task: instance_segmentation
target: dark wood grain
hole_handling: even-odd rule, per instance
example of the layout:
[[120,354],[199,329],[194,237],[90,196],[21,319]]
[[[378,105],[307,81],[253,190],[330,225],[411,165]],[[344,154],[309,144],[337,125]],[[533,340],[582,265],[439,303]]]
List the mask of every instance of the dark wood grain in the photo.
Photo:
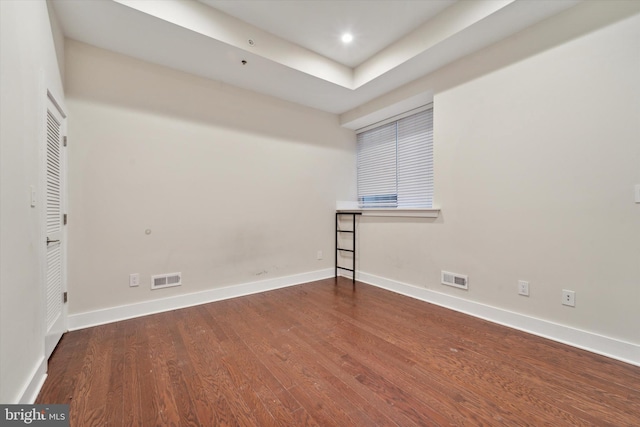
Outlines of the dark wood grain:
[[541,425],[560,426],[640,426],[640,368],[360,283],[354,292],[349,279],[330,279],[311,283],[66,333],[49,361],[49,374],[36,403],[70,403],[71,426],[445,426]]

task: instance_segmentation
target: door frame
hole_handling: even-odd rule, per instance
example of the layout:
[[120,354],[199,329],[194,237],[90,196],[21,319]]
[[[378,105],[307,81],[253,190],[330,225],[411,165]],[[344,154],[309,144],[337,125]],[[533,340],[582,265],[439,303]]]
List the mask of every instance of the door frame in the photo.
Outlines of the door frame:
[[[47,202],[46,198],[47,180],[47,112],[51,104],[62,117],[61,134],[63,138],[67,135],[67,115],[62,105],[58,100],[64,100],[62,96],[56,96],[50,88],[46,88],[45,96],[42,96],[41,133],[39,153],[40,161],[38,176],[39,182],[36,201],[36,207],[39,212],[38,218],[40,231],[39,247],[41,295],[43,343],[45,359],[49,359],[58,342],[57,338],[54,343],[48,335],[47,324],[47,248],[45,243],[47,238],[46,219]],[[68,213],[67,155],[65,146],[61,143],[61,164],[60,168],[61,184],[61,215]],[[61,228],[61,289],[63,293],[67,291],[67,227],[63,224]],[[62,303],[62,333],[68,331],[67,314],[67,303]]]

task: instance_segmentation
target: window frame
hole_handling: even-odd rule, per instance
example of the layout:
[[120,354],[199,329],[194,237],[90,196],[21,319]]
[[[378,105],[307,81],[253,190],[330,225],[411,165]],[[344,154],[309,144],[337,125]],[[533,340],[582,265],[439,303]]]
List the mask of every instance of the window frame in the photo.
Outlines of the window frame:
[[[433,157],[433,102],[356,130],[358,136],[357,157],[356,163],[357,209],[372,215],[394,213],[394,216],[420,216],[433,217],[438,215],[439,209],[433,207],[434,186],[433,181],[434,166]],[[401,149],[410,151],[419,149],[420,161],[429,161],[425,169],[416,169],[415,162],[406,160],[399,165],[399,157],[407,158],[405,154],[399,154],[399,145],[403,143],[399,133],[399,126],[415,125],[417,132],[413,134],[409,133],[404,135],[404,140],[412,140],[421,132],[425,132],[424,141],[420,135],[418,142],[411,141]],[[418,189],[410,191],[409,203],[401,204],[401,194],[406,194],[406,188],[414,186],[414,179],[420,179]],[[424,112],[430,112],[424,117],[419,117],[412,121],[406,119]],[[389,167],[395,163],[395,175],[391,181]],[[368,150],[362,150],[361,144],[377,144]],[[390,137],[389,124],[393,124],[395,135]],[[408,170],[410,181],[398,177],[405,174]],[[377,140],[373,131],[377,131],[381,134]],[[384,157],[377,163],[375,159],[377,155]],[[383,190],[376,194],[377,186]],[[370,141],[364,141],[364,137],[370,137]],[[390,149],[387,145],[392,145],[395,150]],[[395,186],[394,192],[388,191]],[[363,198],[369,198],[370,204]],[[379,177],[378,172],[385,176]],[[370,178],[373,174],[377,178]],[[362,188],[364,182],[366,189]],[[380,171],[375,169],[380,166]],[[419,146],[424,142],[425,146]],[[362,174],[364,169],[364,179]]]

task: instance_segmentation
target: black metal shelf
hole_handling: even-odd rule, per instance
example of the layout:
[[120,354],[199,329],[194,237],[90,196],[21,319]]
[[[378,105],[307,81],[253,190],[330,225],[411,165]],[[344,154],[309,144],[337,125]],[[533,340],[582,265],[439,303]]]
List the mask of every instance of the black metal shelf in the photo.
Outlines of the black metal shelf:
[[[356,258],[356,217],[362,213],[360,212],[336,212],[335,219],[335,279],[338,275],[338,269],[353,272],[352,279],[353,287],[355,291]],[[338,245],[338,237],[339,233],[344,233],[353,234],[352,242],[353,244],[353,249],[340,248]],[[339,252],[348,252],[353,253],[352,268],[342,267],[338,265],[338,256]],[[346,216],[344,215],[352,216],[352,230],[339,230],[339,220],[340,216]]]

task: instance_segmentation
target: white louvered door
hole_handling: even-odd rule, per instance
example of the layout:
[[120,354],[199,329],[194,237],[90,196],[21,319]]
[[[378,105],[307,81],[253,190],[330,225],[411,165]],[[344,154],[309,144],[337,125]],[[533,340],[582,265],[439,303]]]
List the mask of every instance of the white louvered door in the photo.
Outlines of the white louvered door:
[[64,163],[63,142],[64,116],[57,106],[50,98],[48,101],[46,121],[45,174],[45,207],[46,255],[45,290],[46,314],[46,329],[45,342],[46,358],[50,356],[65,330],[66,326],[63,296],[64,288],[64,240],[63,225]]

